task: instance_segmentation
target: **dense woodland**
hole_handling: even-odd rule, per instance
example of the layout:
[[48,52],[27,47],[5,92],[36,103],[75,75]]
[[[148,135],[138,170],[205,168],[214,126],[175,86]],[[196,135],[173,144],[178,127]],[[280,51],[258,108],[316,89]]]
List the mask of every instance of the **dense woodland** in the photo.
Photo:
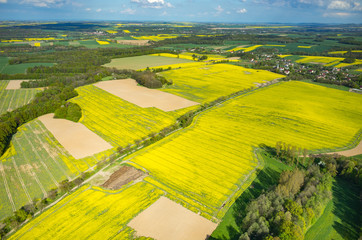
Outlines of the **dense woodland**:
[[318,218],[322,213],[327,203],[332,197],[332,186],[333,178],[338,177],[344,178],[352,184],[357,184],[361,189],[362,183],[362,162],[356,158],[349,158],[336,154],[332,155],[322,154],[315,155],[311,154],[308,159],[304,156],[300,157],[298,149],[296,147],[278,142],[275,148],[269,150],[277,159],[295,167],[294,169],[283,172],[280,176],[278,184],[274,186],[249,203],[245,210],[239,213],[242,223],[240,227],[242,234],[238,240],[253,239],[276,239],[287,240],[304,239],[304,235],[306,231]]

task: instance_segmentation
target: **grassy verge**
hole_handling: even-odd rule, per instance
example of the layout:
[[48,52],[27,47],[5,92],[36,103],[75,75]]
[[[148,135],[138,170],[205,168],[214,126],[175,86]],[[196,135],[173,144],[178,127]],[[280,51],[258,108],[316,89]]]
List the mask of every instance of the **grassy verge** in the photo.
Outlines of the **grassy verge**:
[[353,184],[349,181],[337,177],[333,184],[332,188],[333,196],[332,200],[330,200],[321,216],[306,233],[305,238],[307,240],[332,239],[336,240],[341,239],[358,239],[359,235],[360,217],[359,190],[358,186]]
[[222,240],[226,239],[235,240],[239,239],[240,234],[239,229],[242,219],[239,214],[240,212],[244,211],[248,203],[253,199],[259,196],[263,191],[268,190],[272,186],[278,183],[279,177],[281,172],[288,169],[292,168],[270,156],[270,155],[265,152],[260,154],[263,158],[265,165],[263,169],[259,172],[256,178],[248,189],[242,193],[242,195],[238,198],[225,215],[221,222],[210,237],[211,240]]

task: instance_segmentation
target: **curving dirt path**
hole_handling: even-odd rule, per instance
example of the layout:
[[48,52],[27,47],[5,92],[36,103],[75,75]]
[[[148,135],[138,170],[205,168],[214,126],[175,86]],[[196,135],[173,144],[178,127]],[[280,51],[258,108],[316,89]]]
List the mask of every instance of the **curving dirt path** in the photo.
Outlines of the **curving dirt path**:
[[326,154],[336,154],[334,153],[341,155],[347,156],[348,157],[362,154],[362,139],[361,141],[355,148],[348,150],[336,152],[331,152]]

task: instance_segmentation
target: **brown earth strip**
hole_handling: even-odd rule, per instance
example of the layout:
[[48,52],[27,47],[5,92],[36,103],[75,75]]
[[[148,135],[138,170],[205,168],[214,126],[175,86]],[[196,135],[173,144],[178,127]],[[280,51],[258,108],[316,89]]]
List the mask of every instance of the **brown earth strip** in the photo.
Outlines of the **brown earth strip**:
[[126,166],[123,166],[118,170],[112,174],[109,178],[101,187],[113,190],[120,189],[123,185],[127,184],[132,181],[145,177],[147,175],[142,171],[134,168],[130,166],[124,165]]

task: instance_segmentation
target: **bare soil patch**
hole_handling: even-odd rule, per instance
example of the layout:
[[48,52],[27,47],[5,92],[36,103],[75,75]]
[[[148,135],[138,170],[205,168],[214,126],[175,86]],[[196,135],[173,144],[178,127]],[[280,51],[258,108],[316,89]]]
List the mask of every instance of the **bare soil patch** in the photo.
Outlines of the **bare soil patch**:
[[308,63],[312,64],[325,65],[327,63],[315,62],[310,62]]
[[107,188],[113,190],[119,189],[124,185],[132,181],[142,178],[147,175],[142,171],[137,169],[130,166],[124,165],[126,166],[123,166],[118,170],[112,174],[109,178],[101,187]]
[[357,155],[362,154],[362,140],[355,148],[348,150],[337,152],[332,152],[327,154],[336,154],[343,155],[348,157]]
[[53,119],[54,114],[47,114],[38,118],[45,126],[54,136],[59,142],[71,155],[77,159],[93,155],[94,154],[112,148],[111,145],[96,134],[91,131],[82,124],[63,119]]
[[199,104],[199,103],[191,101],[181,97],[154,89],[150,89],[145,87],[137,86],[137,82],[132,79],[126,79],[122,80],[116,80],[99,82],[94,85],[110,93],[127,101],[137,105],[143,108],[151,107],[155,107],[161,110],[166,111],[172,111],[192,106]]
[[136,230],[138,236],[142,236],[151,237],[158,240],[203,240],[212,233],[217,226],[217,224],[208,220],[172,201],[165,197],[162,197],[141,213],[128,224],[128,226]]
[[31,81],[29,80],[10,80],[6,88],[4,89],[8,90],[19,89],[21,88],[21,83],[27,81]]
[[149,40],[117,40],[117,43],[120,44],[129,45],[142,46],[146,46],[150,45],[149,42]]

